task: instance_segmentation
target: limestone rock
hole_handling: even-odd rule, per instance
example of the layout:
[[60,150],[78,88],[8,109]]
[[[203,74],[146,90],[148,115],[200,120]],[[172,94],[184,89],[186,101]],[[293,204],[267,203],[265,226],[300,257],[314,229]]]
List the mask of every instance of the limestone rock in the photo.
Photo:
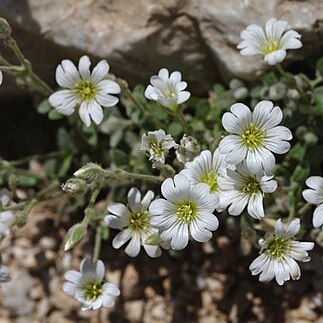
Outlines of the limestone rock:
[[6,18],[12,23],[15,36],[39,73],[50,83],[54,84],[54,69],[61,59],[68,57],[76,61],[82,53],[87,53],[98,58],[105,58],[110,62],[112,72],[134,84],[139,83],[147,84],[151,75],[155,74],[162,67],[181,71],[185,80],[189,82],[189,90],[195,93],[205,92],[216,81],[227,81],[231,78],[255,79],[260,71],[268,67],[253,57],[242,57],[236,48],[240,40],[239,33],[247,24],[254,23],[262,25],[271,17],[287,20],[292,28],[299,30],[303,35],[304,49],[289,51],[288,60],[301,59],[322,49],[323,17],[323,2],[319,0],[306,1],[294,0],[202,0],[161,0],[156,2],[145,0],[132,1],[122,0],[86,0],[82,1],[72,0],[68,1],[52,0],[27,0],[21,1],[1,0],[0,5],[0,15]]

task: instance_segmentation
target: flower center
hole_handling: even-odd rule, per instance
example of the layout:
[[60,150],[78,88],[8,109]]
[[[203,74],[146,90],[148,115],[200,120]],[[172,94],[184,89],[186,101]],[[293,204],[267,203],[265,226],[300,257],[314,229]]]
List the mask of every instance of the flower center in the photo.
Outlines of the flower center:
[[264,141],[265,135],[264,131],[260,128],[251,123],[249,127],[244,129],[243,133],[241,137],[243,143],[249,150],[253,150],[262,146]]
[[255,194],[261,190],[259,183],[255,176],[245,176],[243,177],[242,186],[242,192],[246,194],[251,195]]
[[131,213],[129,220],[129,228],[133,231],[139,232],[146,231],[149,225],[149,222],[148,211],[143,211],[145,212],[135,212]]
[[167,98],[172,98],[176,96],[176,94],[171,90],[169,89],[164,92],[164,93]]
[[264,253],[270,256],[275,259],[283,257],[288,251],[290,243],[291,238],[281,237],[280,236],[276,237],[275,236],[269,241],[268,241],[261,251],[261,253]]
[[217,191],[218,190],[217,179],[217,173],[216,173],[213,171],[206,173],[202,175],[200,179],[201,181],[202,182],[207,184],[210,188],[210,192],[213,193]]
[[95,96],[97,92],[96,85],[91,81],[87,80],[83,80],[75,84],[75,90],[77,95],[81,101],[88,101],[92,100]]
[[267,39],[267,40],[261,47],[261,49],[264,55],[265,55],[269,54],[273,52],[281,49],[281,45],[280,45],[279,41],[272,39]]
[[86,300],[96,300],[100,295],[101,297],[102,293],[103,282],[93,281],[89,281],[83,286],[83,290],[84,294]]
[[177,204],[177,210],[176,214],[179,221],[189,224],[190,223],[196,218],[197,214],[197,205],[194,203],[190,201],[184,201]]
[[161,144],[158,142],[151,141],[150,144],[150,148],[154,153],[157,156],[162,156],[164,152]]

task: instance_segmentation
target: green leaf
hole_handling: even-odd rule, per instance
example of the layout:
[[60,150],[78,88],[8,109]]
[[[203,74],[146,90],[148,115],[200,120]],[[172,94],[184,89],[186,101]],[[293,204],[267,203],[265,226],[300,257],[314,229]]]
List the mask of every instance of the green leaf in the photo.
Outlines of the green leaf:
[[295,169],[292,176],[292,180],[299,183],[303,183],[307,178],[309,175],[310,171],[309,167],[305,166],[298,165]]
[[73,160],[73,156],[71,153],[64,158],[62,163],[58,171],[58,177],[64,177],[67,173],[70,168],[71,164]]
[[49,102],[48,99],[43,100],[40,104],[39,104],[37,108],[37,112],[41,114],[46,114],[50,111],[52,107]]
[[109,237],[110,232],[109,227],[102,227],[101,235],[103,240],[107,240]]
[[316,69],[323,78],[323,57],[322,57],[317,61],[316,65]]
[[161,107],[158,104],[154,102],[153,102],[149,104],[150,110],[149,109],[149,113],[154,119],[161,120],[166,120],[168,116],[168,113]]
[[53,158],[46,160],[44,164],[45,171],[47,175],[52,176],[54,176],[56,173],[57,160]]
[[123,128],[119,128],[119,129],[115,131],[115,132],[111,134],[110,139],[110,146],[113,148],[117,147],[119,143],[120,143],[123,138],[124,134],[124,130]]
[[169,133],[173,136],[179,136],[182,132],[182,127],[180,123],[178,122],[174,122],[173,123],[172,122],[168,128],[167,134],[168,133]]
[[206,120],[210,111],[210,106],[207,99],[201,99],[196,106],[196,117],[201,120]]
[[306,147],[305,145],[301,143],[297,143],[292,147],[288,153],[287,158],[289,159],[293,159],[299,161],[303,161],[306,153]]
[[64,128],[59,128],[57,134],[57,144],[60,149],[64,151],[72,151],[74,148],[72,139],[68,131]]
[[38,176],[34,176],[31,174],[21,174],[23,175],[19,175],[19,184],[23,186],[31,186],[31,187],[36,185],[37,184],[39,180]]
[[119,149],[111,149],[109,152],[109,156],[111,161],[113,162],[118,166],[126,165],[127,163],[127,156],[126,152],[123,151]]
[[63,118],[63,115],[59,113],[56,110],[52,109],[54,110],[50,110],[48,114],[48,118],[51,120],[58,120]]
[[262,76],[262,80],[265,84],[270,85],[276,84],[278,81],[278,80],[275,74],[273,73],[275,72],[269,72]]
[[86,138],[87,143],[91,146],[94,147],[96,147],[98,143],[98,136],[96,126],[92,124],[88,127],[87,127],[84,125],[82,125],[82,129],[84,134]]

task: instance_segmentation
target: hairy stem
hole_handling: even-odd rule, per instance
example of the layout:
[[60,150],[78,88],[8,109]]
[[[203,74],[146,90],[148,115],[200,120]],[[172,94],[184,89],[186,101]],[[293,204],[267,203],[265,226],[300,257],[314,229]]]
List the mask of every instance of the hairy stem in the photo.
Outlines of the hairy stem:
[[125,179],[142,180],[151,182],[155,183],[159,183],[163,181],[163,177],[159,176],[142,174],[136,173],[131,173],[121,169],[118,169],[114,170],[105,170],[105,176],[106,178]]
[[102,227],[100,226],[98,226],[96,230],[95,240],[95,244],[93,254],[93,263],[95,263],[99,258],[101,249],[102,235]]

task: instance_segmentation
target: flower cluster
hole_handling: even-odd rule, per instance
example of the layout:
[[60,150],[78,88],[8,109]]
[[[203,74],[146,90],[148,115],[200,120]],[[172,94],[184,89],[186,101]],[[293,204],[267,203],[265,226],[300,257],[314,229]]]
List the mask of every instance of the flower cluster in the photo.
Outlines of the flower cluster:
[[[117,162],[111,161],[111,169],[104,169],[98,164],[89,162],[74,173],[74,178],[68,179],[62,187],[63,191],[81,196],[88,192],[91,196],[82,221],[73,225],[66,234],[65,250],[70,249],[85,237],[89,228],[97,227],[93,260],[83,259],[79,271],[70,270],[65,273],[64,292],[73,297],[82,304],[82,310],[112,307],[120,293],[118,286],[105,281],[105,265],[99,258],[101,239],[108,234],[107,228],[120,230],[112,239],[113,248],[118,249],[125,245],[125,253],[131,257],[137,257],[142,249],[152,258],[160,257],[163,249],[183,250],[193,240],[202,243],[210,240],[220,225],[218,212],[226,212],[225,216],[245,215],[249,225],[253,220],[262,228],[266,215],[264,199],[278,188],[276,160],[275,156],[287,153],[291,147],[289,141],[293,139],[292,131],[281,124],[283,117],[283,110],[271,101],[260,98],[253,108],[235,100],[225,107],[228,111],[222,115],[222,125],[226,133],[219,132],[218,141],[210,130],[205,136],[204,128],[192,123],[188,124],[190,117],[183,114],[184,109],[194,104],[195,98],[188,101],[191,95],[179,71],[170,72],[165,68],[160,69],[157,75],[153,75],[140,100],[129,91],[124,81],[109,75],[109,64],[103,59],[90,71],[91,61],[86,54],[79,59],[78,66],[66,58],[56,68],[56,81],[61,88],[55,92],[48,88],[50,105],[60,114],[70,116],[77,110],[80,118],[87,128],[92,124],[100,125],[104,118],[104,107],[114,107],[119,101],[118,95],[124,89],[126,98],[138,106],[139,113],[132,119],[137,127],[134,132],[127,131],[125,142],[137,142],[132,138],[142,134],[140,150],[148,156],[153,168],[151,175],[139,173],[147,164],[139,166],[136,173],[130,173],[123,168],[115,169]],[[275,279],[280,286],[290,279],[298,280],[302,274],[297,261],[306,262],[310,260],[308,252],[314,248],[314,243],[295,240],[301,230],[300,220],[291,212],[288,220],[269,220],[273,227],[259,242],[260,254],[250,265],[251,275],[259,275],[259,281],[266,282]],[[261,55],[266,63],[276,66],[290,88],[295,84],[295,91],[304,94],[299,85],[301,81],[284,72],[279,63],[286,59],[286,50],[302,48],[301,35],[290,29],[287,22],[271,18],[265,25],[264,29],[254,23],[241,32],[241,41],[238,45],[241,54],[246,56]],[[143,179],[160,184],[160,197],[148,189],[144,195],[135,186],[129,189],[126,203],[109,203],[106,214],[96,214],[95,202],[106,179],[118,180],[123,178],[123,174],[126,179]],[[306,181],[307,188],[301,193],[307,202],[316,206],[312,219],[314,228],[323,229],[323,177],[311,176]],[[0,240],[8,233],[15,220],[15,215],[11,210],[9,190],[3,189],[0,193]],[[158,102],[151,105],[164,115],[158,115],[154,123],[149,123],[149,103],[146,99]],[[0,269],[0,283],[10,281],[10,270],[1,264]],[[124,122],[116,136],[111,136],[111,142],[121,141],[123,130],[131,123]],[[31,82],[36,78],[31,69],[18,74]],[[62,169],[68,168],[72,160],[71,156],[64,160]],[[17,203],[25,211],[35,204]],[[194,131],[197,127],[204,135],[194,138]],[[16,183],[12,176],[8,182],[8,187],[15,187]],[[87,129],[83,126],[79,129],[88,135],[94,128]],[[149,131],[152,124],[164,129]],[[46,190],[38,194],[40,201],[47,194]],[[37,78],[38,86],[44,86],[41,80]],[[4,77],[0,70],[0,85]],[[28,64],[23,59],[21,68]],[[16,192],[11,195],[16,203]],[[7,65],[3,70],[11,71]],[[169,127],[167,123],[176,119]],[[96,131],[92,137],[98,137]],[[79,150],[73,146],[70,150]],[[87,155],[81,157],[87,160]]]

